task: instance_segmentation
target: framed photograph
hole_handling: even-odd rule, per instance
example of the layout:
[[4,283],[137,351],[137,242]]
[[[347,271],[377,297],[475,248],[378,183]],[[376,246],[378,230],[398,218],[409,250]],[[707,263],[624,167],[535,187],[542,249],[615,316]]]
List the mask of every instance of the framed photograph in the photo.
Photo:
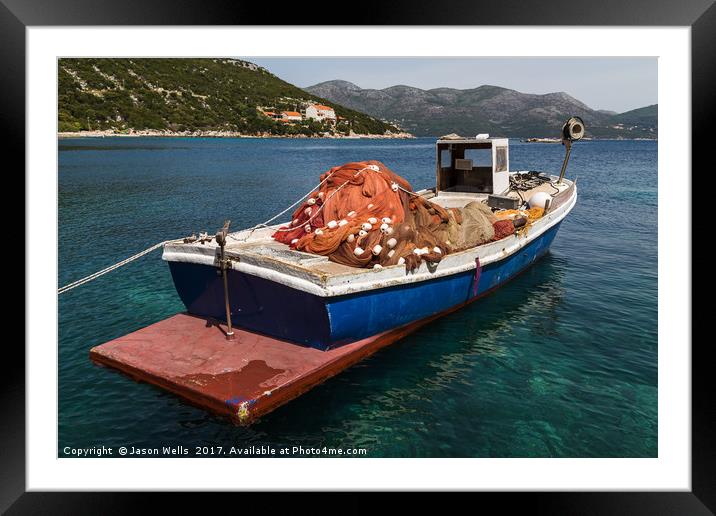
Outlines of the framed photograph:
[[[446,10],[366,8],[349,27],[330,17],[320,25],[299,25],[287,13],[274,22],[256,5],[152,2],[138,10],[128,5],[2,0],[3,111],[9,151],[25,164],[26,350],[9,349],[5,409],[3,511],[34,514],[55,503],[61,512],[128,512],[143,502],[124,491],[406,491],[533,492],[502,502],[561,513],[710,514],[715,506],[712,383],[705,351],[692,343],[692,162],[708,148],[716,10],[710,2],[613,4],[457,5]],[[116,492],[66,498],[65,492]]]

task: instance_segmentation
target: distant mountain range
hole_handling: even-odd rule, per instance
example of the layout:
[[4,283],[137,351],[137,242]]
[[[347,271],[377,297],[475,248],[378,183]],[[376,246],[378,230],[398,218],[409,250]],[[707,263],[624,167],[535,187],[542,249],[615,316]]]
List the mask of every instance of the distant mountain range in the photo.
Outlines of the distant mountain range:
[[[172,132],[194,132],[198,131],[231,132],[249,135],[286,135],[360,134],[383,135],[397,132],[395,127],[376,118],[318,97],[283,80],[256,64],[236,59],[214,58],[136,58],[64,59],[58,61],[58,128],[60,132],[96,131],[127,132],[145,130]],[[301,111],[315,102],[333,107],[338,118],[337,124],[305,119],[288,122],[273,119],[267,112]]]
[[449,133],[456,133],[466,136],[485,132],[495,136],[524,137],[557,137],[564,121],[570,116],[579,116],[585,121],[587,136],[601,138],[656,138],[658,130],[657,104],[622,113],[593,109],[566,93],[530,94],[496,86],[486,85],[471,89],[438,88],[428,90],[402,85],[381,89],[364,89],[348,81],[332,80],[304,88],[307,92],[398,125],[403,129],[417,136],[437,136]]

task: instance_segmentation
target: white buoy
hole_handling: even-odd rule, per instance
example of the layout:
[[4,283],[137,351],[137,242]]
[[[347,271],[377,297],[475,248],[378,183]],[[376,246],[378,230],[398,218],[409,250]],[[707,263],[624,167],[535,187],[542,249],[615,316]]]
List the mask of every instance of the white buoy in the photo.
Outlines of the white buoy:
[[362,237],[366,235],[367,235],[367,231],[361,229],[358,234],[360,236],[358,237]]
[[310,205],[314,205],[316,201],[314,198],[310,198],[307,200],[307,204]]
[[371,224],[366,222],[367,223],[363,223],[361,227],[363,228],[361,229],[365,231],[369,231],[372,229],[372,225]]
[[307,223],[304,227],[305,231],[308,233],[310,233],[312,229],[310,225],[308,224]]
[[291,241],[291,245],[294,245],[300,240],[296,238],[292,240]]
[[323,199],[324,195],[324,192],[319,192],[317,195],[318,198]]
[[323,233],[324,232],[320,229],[318,229],[314,232],[316,236],[317,235],[322,235]]
[[392,221],[392,219],[388,217],[383,217],[382,220],[383,223],[386,224],[390,224]]
[[332,220],[327,223],[327,227],[330,229],[333,229],[337,227],[339,223],[334,220]]
[[365,251],[361,248],[357,246],[356,247],[354,250],[354,254],[358,256],[362,255],[364,252]]
[[395,192],[397,192],[399,189],[399,185],[397,183],[393,182],[391,185],[391,189]]
[[370,209],[372,209],[374,206],[372,203],[370,204],[368,204],[367,208]]
[[304,212],[305,215],[310,217],[310,216],[312,212],[312,208],[309,207],[305,209]]
[[433,248],[433,252],[437,254],[442,254],[442,252],[440,248],[436,246],[436,247]]
[[380,229],[382,233],[386,233],[389,227],[388,224],[384,223],[382,225],[381,223]]
[[531,196],[528,202],[530,208],[538,207],[540,208],[544,208],[547,202],[552,197],[548,193],[544,192],[537,192]]
[[351,243],[355,240],[355,235],[353,234],[349,234],[347,238],[347,240],[350,244]]
[[392,249],[387,253],[388,258],[392,258],[395,253],[395,251],[396,250]]
[[389,227],[385,232],[386,235],[390,235],[392,234],[394,230],[393,231],[393,227]]
[[382,250],[382,246],[378,244],[373,247],[372,252],[375,256],[379,255]]
[[346,215],[349,217],[353,217],[357,214],[356,213],[355,211],[351,211]]
[[368,219],[368,224],[369,222],[372,226],[373,225],[377,224],[378,221],[377,218],[373,217],[372,217]]
[[400,257],[397,263],[398,265],[402,265],[405,264],[405,259],[402,257]]
[[394,238],[390,238],[387,242],[388,247],[392,249],[393,248],[397,245],[397,240]]
[[338,226],[341,227],[347,224],[348,222],[348,221],[344,219],[338,222]]
[[382,265],[376,263],[375,265],[374,263],[373,269],[381,269],[382,267]]

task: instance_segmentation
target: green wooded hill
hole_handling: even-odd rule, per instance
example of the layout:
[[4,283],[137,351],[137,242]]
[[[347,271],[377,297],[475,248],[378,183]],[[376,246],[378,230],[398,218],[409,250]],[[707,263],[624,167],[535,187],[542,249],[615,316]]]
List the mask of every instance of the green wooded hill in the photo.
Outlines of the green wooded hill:
[[[129,130],[210,131],[229,131],[252,135],[262,134],[277,135],[337,133],[381,134],[400,131],[396,127],[365,114],[311,94],[281,79],[255,64],[235,59],[133,58],[129,59],[60,59],[58,65],[59,84],[58,88],[59,132],[112,129],[123,133]],[[337,115],[344,118],[335,127],[315,121],[305,121],[289,124],[270,119],[259,111],[257,107],[279,111],[284,110],[299,111],[313,101],[333,107]]]

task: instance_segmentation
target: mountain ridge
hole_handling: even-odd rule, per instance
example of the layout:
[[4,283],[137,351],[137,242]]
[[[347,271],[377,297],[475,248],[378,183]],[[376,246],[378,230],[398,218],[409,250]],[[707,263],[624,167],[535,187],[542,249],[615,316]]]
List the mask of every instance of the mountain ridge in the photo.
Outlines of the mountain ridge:
[[418,136],[437,136],[448,133],[476,134],[482,132],[511,137],[557,137],[562,124],[569,116],[579,116],[584,119],[588,136],[600,138],[656,138],[658,134],[658,107],[654,105],[622,113],[594,109],[564,91],[541,94],[525,93],[495,85],[481,85],[474,88],[462,89],[443,87],[424,89],[402,84],[380,89],[363,88],[346,80],[331,80],[303,88],[307,91],[395,124]]

